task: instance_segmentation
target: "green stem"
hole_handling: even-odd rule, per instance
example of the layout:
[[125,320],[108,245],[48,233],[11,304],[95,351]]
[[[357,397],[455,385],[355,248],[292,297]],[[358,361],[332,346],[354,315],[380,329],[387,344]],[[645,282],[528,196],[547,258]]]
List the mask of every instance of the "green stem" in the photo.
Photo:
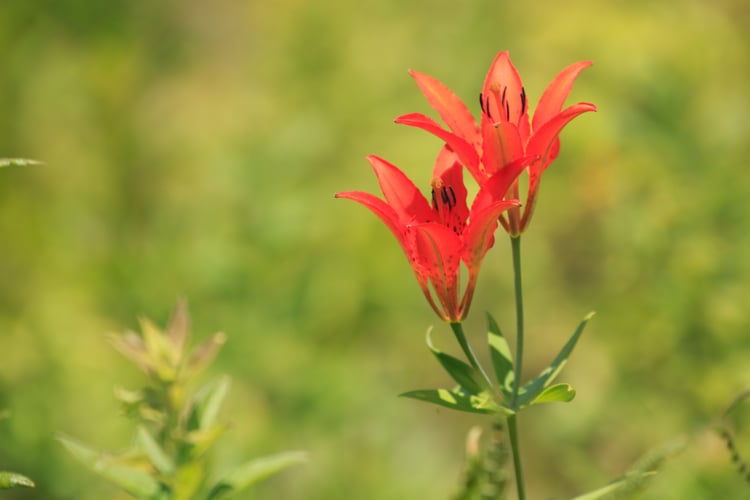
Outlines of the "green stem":
[[516,357],[514,365],[514,377],[511,407],[515,407],[521,382],[524,344],[524,317],[521,266],[520,236],[511,237],[511,243],[513,266],[516,313]]
[[477,358],[467,340],[461,322],[451,322],[450,325],[457,340],[462,350],[463,351],[472,367],[476,369],[482,376],[487,384],[487,387],[492,387],[492,383],[485,371],[479,363]]
[[507,421],[514,467],[517,496],[518,500],[525,500],[525,490],[520,453],[520,448],[518,440],[518,434],[516,420],[516,414],[508,416]]
[[[524,340],[524,321],[521,264],[520,235],[511,238],[511,243],[513,267],[516,311],[516,354],[514,366],[514,374],[513,389],[511,401],[511,407],[515,409],[519,390],[521,384]],[[525,500],[525,488],[523,476],[516,418],[516,413],[507,417],[508,428],[515,473],[518,500]]]

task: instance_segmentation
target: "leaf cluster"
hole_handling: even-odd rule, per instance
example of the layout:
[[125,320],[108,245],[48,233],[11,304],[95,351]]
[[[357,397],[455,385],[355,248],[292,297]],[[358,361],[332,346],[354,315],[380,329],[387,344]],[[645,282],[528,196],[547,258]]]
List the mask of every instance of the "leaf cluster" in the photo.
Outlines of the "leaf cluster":
[[214,500],[230,496],[287,467],[305,461],[307,455],[302,452],[287,452],[248,461],[210,480],[206,455],[229,427],[218,419],[220,408],[229,391],[231,378],[223,376],[204,385],[192,393],[188,383],[211,362],[227,338],[223,333],[215,334],[194,349],[189,349],[189,320],[184,302],[179,302],[165,331],[160,329],[148,319],[141,319],[141,335],[131,332],[109,336],[113,346],[147,375],[149,384],[138,390],[117,389],[116,394],[126,415],[137,422],[132,446],[124,452],[115,454],[98,451],[70,437],[60,435],[59,440],[71,454],[91,470],[137,498],[152,500]]
[[453,356],[439,350],[432,343],[430,330],[427,334],[428,347],[441,365],[457,385],[450,389],[427,389],[405,392],[402,396],[428,402],[460,411],[484,414],[513,415],[525,408],[538,404],[558,401],[567,403],[575,398],[575,391],[570,384],[564,383],[553,384],[568,360],[586,325],[593,315],[593,313],[586,316],[550,364],[534,378],[516,389],[513,360],[509,346],[497,323],[491,315],[487,315],[488,328],[487,339],[495,378],[495,382],[484,376],[480,370]]

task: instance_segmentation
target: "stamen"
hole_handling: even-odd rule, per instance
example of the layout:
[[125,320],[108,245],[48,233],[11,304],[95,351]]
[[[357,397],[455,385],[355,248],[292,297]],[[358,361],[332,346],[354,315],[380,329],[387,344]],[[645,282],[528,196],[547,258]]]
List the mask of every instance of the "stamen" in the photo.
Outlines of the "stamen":
[[521,114],[523,115],[525,111],[526,107],[526,98],[525,89],[526,88],[522,87],[520,96],[521,100]]
[[505,107],[506,121],[510,121],[510,115],[509,102],[507,101],[505,101]]
[[507,104],[506,102],[506,98],[507,86],[504,86],[503,89],[501,96],[501,103],[503,104]]
[[449,211],[453,209],[453,204],[448,192],[448,191],[444,186],[441,190],[441,196],[443,203],[447,206]]
[[483,96],[481,92],[479,94],[479,102],[482,113],[483,113],[487,112],[485,110]]
[[455,192],[452,186],[449,186],[448,188],[450,195],[452,199],[452,205],[455,206],[457,205],[457,199],[455,193]]
[[435,189],[432,189],[431,192],[432,203],[433,209],[437,210],[437,201],[436,196]]

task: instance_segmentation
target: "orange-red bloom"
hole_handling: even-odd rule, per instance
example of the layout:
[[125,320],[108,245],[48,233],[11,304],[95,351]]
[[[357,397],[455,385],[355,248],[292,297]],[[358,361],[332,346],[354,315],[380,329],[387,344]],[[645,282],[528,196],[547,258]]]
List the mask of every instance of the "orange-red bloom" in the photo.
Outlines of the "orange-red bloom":
[[[529,120],[529,103],[519,75],[511,61],[508,52],[499,52],[489,69],[480,97],[481,118],[478,124],[466,106],[450,89],[434,78],[415,71],[410,71],[430,104],[438,113],[447,127],[447,130],[431,118],[419,113],[411,113],[397,118],[395,122],[421,128],[441,138],[454,152],[481,186],[496,173],[526,157],[531,159],[528,163],[528,188],[522,208],[514,208],[500,218],[502,225],[514,237],[526,230],[532,216],[537,192],[542,174],[559,152],[559,134],[566,124],[581,113],[597,110],[595,105],[583,102],[561,109],[580,71],[591,65],[589,61],[575,63],[562,70],[547,87],[537,104],[533,119]],[[519,198],[518,183],[514,182],[507,197]]]
[[[445,321],[460,322],[468,312],[482,260],[494,241],[493,235],[500,213],[519,204],[518,200],[505,200],[496,193],[506,193],[524,167],[521,162],[503,169],[487,179],[469,209],[467,203],[467,191],[463,181],[462,167],[455,154],[448,148],[443,148],[437,158],[433,173],[431,204],[420,192],[410,179],[396,166],[376,156],[367,157],[377,177],[385,200],[368,193],[356,191],[338,193],[335,197],[353,199],[368,208],[384,222],[396,237],[403,249],[412,267],[422,291],[435,312]],[[461,297],[461,262],[466,266],[466,287]]]

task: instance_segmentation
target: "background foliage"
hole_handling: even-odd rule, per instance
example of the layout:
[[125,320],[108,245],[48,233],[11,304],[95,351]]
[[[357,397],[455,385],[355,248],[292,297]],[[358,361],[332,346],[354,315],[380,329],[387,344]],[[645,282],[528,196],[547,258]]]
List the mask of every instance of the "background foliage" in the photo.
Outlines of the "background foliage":
[[[377,188],[363,156],[374,152],[398,164],[425,187],[438,143],[426,134],[390,123],[398,114],[429,109],[406,70],[411,67],[438,77],[472,104],[495,52],[509,49],[533,103],[555,73],[570,62],[591,58],[596,64],[579,78],[570,101],[596,102],[600,113],[580,117],[564,132],[562,153],[545,178],[536,215],[524,241],[528,375],[545,365],[586,311],[598,311],[564,375],[579,391],[575,403],[530,411],[520,423],[530,498],[562,498],[597,487],[621,473],[650,448],[688,432],[689,448],[668,463],[643,498],[738,498],[749,490],[732,468],[721,440],[704,428],[750,380],[750,268],[749,151],[750,12],[745,1],[566,2],[280,1],[9,1],[0,10],[0,156],[42,159],[46,165],[2,169],[0,185],[0,407],[12,412],[0,425],[0,464],[34,478],[36,491],[13,491],[14,498],[81,499],[116,498],[116,490],[72,461],[52,436],[60,430],[106,449],[126,448],[133,428],[117,415],[113,386],[137,386],[140,375],[105,342],[105,333],[135,327],[139,314],[164,324],[178,296],[188,297],[197,340],[221,328],[230,336],[212,374],[229,373],[235,382],[223,414],[234,423],[216,464],[288,449],[308,449],[311,461],[257,487],[257,498],[446,498],[459,482],[464,435],[477,419],[394,397],[407,389],[442,385],[446,379],[423,344],[424,331],[434,320],[397,245],[379,221],[358,206],[332,199],[336,190]],[[483,341],[483,311],[490,310],[506,330],[512,327],[509,247],[502,237],[487,258],[467,332]],[[452,350],[449,329],[437,325],[434,343]],[[745,430],[744,450],[750,456],[750,431]]]

